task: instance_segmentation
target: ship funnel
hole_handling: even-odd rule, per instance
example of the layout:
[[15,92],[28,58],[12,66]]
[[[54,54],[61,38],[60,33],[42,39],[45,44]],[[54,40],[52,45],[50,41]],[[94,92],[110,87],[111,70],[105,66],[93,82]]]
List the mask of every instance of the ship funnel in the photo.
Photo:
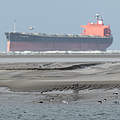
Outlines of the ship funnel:
[[103,24],[103,19],[102,15],[98,14],[97,13],[95,17],[97,21],[97,24]]
[[103,19],[102,15],[98,14],[95,15],[97,16],[95,16],[97,20],[103,20]]

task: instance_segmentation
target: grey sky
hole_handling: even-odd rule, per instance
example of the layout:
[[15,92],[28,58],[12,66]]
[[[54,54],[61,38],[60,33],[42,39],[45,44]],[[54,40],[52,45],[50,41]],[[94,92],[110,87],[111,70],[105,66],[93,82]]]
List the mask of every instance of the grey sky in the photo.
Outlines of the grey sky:
[[4,32],[13,30],[13,23],[15,19],[17,24],[16,26],[16,30],[22,32],[28,32],[28,27],[32,25],[33,27],[34,25],[35,29],[33,32],[54,33],[61,33],[59,34],[66,33],[70,33],[79,34],[81,31],[80,25],[85,24],[87,24],[88,21],[93,19],[92,16],[94,16],[97,12],[101,13],[104,17],[104,23],[106,24],[110,24],[114,38],[114,41],[112,45],[109,49],[119,49],[120,51],[120,40],[119,42],[120,34],[120,14],[119,16],[120,8],[120,0],[0,0],[0,30],[1,34],[0,39],[0,50],[5,50],[5,39]]

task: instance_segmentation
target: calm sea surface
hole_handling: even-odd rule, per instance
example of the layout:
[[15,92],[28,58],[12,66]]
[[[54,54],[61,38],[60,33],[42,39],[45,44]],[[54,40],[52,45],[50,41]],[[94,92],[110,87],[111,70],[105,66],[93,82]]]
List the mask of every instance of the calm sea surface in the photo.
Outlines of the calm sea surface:
[[38,103],[33,101],[38,98],[40,97],[35,93],[34,94],[28,93],[13,93],[15,92],[10,93],[5,92],[1,92],[0,99],[0,120],[120,120],[120,104],[115,104],[113,100],[104,102],[106,103],[101,104],[99,103],[95,100],[82,100],[70,102],[69,104],[59,103]]
[[[114,103],[99,104],[96,102],[73,102],[69,104],[43,104],[31,103],[25,100],[27,98],[21,98],[18,95],[18,99],[15,100],[21,99],[22,100],[18,102],[17,100],[16,103],[13,99],[13,102],[12,99],[8,101],[0,103],[0,120],[21,120],[120,120],[120,105],[112,104]],[[28,97],[26,96],[21,96],[22,97]]]
[[25,62],[120,62],[120,58],[63,58],[65,57],[61,58],[56,58],[58,57],[51,58],[53,57],[45,58],[16,58],[12,57],[14,58],[0,58],[0,63],[15,63],[22,62],[20,63]]

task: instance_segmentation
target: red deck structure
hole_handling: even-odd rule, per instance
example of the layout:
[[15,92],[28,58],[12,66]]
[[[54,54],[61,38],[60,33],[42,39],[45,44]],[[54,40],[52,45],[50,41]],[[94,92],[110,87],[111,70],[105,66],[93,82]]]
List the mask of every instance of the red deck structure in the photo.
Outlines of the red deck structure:
[[84,30],[82,34],[83,35],[91,36],[95,36],[106,37],[104,36],[109,37],[111,34],[110,26],[108,26],[104,25],[102,17],[100,15],[96,15],[97,19],[97,23],[89,23],[86,25],[81,25],[81,27],[85,29]]

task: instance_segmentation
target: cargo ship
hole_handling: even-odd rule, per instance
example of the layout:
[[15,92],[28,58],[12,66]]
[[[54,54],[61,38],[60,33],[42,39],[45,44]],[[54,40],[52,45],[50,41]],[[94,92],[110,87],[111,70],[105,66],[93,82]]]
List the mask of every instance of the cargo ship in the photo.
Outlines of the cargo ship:
[[112,33],[111,35],[111,30],[109,25],[104,25],[102,16],[98,14],[94,17],[96,17],[96,22],[88,22],[88,24],[86,25],[81,25],[82,29],[83,27],[83,32],[80,34],[75,34],[77,35],[71,34],[62,34],[64,35],[54,34],[37,33],[33,33],[17,32],[16,31],[10,32],[6,32],[5,34],[7,41],[7,49],[8,53],[10,51],[14,52],[17,51],[104,51],[112,44],[113,40]]

